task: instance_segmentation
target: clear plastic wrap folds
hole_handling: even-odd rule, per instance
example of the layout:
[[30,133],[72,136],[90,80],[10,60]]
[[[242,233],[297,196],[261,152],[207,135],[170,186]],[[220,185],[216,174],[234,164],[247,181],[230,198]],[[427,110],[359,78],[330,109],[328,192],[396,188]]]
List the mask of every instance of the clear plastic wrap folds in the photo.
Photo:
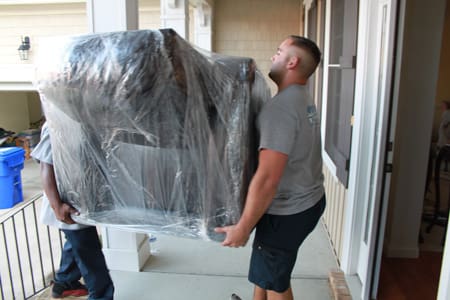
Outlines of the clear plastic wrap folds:
[[235,224],[239,219],[251,177],[255,171],[257,156],[257,135],[255,119],[262,104],[270,95],[265,81],[250,58],[224,56],[196,49],[170,29],[115,32],[54,39],[41,47],[42,52],[37,65],[36,84],[40,94],[51,135],[55,170],[59,189],[64,199],[80,211],[77,221],[88,224],[96,224],[147,232],[172,234],[195,238],[218,240],[224,238],[214,232],[214,227]]

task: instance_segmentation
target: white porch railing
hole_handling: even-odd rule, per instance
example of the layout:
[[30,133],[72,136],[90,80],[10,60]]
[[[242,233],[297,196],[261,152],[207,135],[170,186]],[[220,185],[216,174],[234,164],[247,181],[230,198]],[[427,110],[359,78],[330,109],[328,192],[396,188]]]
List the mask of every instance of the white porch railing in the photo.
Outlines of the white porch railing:
[[54,275],[55,269],[59,264],[60,257],[63,244],[63,235],[58,229],[46,226],[38,222],[37,217],[37,211],[41,203],[42,193],[28,201],[15,207],[0,217],[0,300],[21,299],[30,299],[49,286]]

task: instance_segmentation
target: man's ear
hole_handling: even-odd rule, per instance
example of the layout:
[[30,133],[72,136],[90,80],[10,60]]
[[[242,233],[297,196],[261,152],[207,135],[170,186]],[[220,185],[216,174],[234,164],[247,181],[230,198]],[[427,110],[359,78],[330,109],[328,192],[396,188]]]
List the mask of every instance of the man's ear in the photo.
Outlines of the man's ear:
[[297,67],[300,63],[300,57],[296,56],[291,56],[289,59],[289,60],[287,65],[288,69],[293,69]]

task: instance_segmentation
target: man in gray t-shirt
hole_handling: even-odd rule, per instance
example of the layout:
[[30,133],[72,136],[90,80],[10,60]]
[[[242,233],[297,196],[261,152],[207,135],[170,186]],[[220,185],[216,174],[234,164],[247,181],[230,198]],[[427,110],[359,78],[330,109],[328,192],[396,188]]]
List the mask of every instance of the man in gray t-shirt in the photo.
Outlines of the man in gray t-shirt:
[[282,176],[278,185],[278,189],[266,213],[278,215],[289,215],[301,212],[315,205],[322,197],[324,193],[322,168],[321,147],[320,126],[315,106],[308,92],[307,86],[294,84],[287,87],[268,102],[263,109],[258,118],[258,126],[260,134],[259,150],[268,149],[285,154],[288,158]]
[[317,224],[325,208],[325,196],[323,182],[321,148],[320,125],[315,106],[306,86],[308,78],[312,75],[320,61],[321,54],[316,44],[310,40],[299,36],[289,36],[279,47],[276,54],[272,57],[272,65],[269,76],[278,86],[278,93],[264,105],[257,122],[260,135],[258,168],[251,182],[241,218],[236,225],[216,228],[216,232],[225,233],[226,237],[222,245],[232,247],[239,247],[245,245],[253,228],[256,228],[248,278],[255,286],[253,300],[294,299],[290,283],[291,273],[296,261],[298,249]]

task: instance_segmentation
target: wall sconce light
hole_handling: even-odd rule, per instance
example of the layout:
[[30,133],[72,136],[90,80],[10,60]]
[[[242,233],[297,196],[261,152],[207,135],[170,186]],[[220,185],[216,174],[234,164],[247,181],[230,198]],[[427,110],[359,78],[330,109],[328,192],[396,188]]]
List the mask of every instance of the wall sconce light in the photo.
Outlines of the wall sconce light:
[[22,42],[18,49],[20,59],[23,60],[28,60],[29,55],[29,51],[31,47],[30,44],[30,38],[27,36],[23,37],[22,38]]

